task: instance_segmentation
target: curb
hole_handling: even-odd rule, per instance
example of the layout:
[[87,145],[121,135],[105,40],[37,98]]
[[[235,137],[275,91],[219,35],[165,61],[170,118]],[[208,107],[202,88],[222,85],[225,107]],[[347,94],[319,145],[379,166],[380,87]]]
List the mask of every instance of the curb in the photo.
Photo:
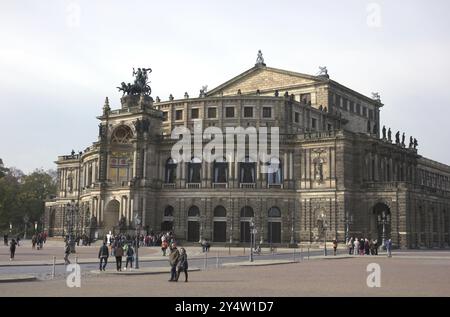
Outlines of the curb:
[[[94,274],[103,275],[142,275],[163,274],[170,274],[171,269],[167,267],[161,267],[159,268],[144,269],[140,270],[124,271],[119,272],[114,270],[101,271],[95,270],[90,271],[90,273]],[[188,269],[188,272],[200,271],[200,268],[194,267]]]
[[223,263],[222,266],[244,266],[242,267],[251,266],[262,266],[279,265],[296,263],[300,263],[298,261],[288,260],[272,261],[256,260],[258,261],[250,262],[241,262],[227,263]]
[[28,275],[15,275],[17,276],[11,275],[6,276],[8,277],[2,276],[0,276],[0,283],[6,283],[21,282],[34,281],[37,279],[36,276]]

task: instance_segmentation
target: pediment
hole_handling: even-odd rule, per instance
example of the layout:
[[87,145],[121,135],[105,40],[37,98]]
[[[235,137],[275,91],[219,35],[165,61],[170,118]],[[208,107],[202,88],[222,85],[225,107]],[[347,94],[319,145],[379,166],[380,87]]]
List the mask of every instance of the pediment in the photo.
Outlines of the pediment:
[[255,66],[255,67],[239,75],[210,91],[207,95],[210,96],[231,95],[236,95],[239,89],[242,94],[250,94],[254,93],[258,90],[262,91],[279,90],[285,87],[292,87],[311,84],[318,82],[323,82],[324,79],[319,77],[267,67],[259,67]]

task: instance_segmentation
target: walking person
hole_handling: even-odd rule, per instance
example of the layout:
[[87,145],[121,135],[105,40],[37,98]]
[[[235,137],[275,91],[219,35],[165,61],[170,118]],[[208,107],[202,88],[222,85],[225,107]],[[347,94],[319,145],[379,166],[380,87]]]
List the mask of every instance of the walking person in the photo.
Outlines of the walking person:
[[65,254],[64,258],[65,264],[66,265],[70,264],[69,256],[70,254],[70,246],[68,241],[66,241],[64,252]]
[[335,257],[337,253],[337,250],[338,242],[336,238],[332,241],[333,245],[334,255]]
[[359,252],[360,255],[364,255],[365,245],[365,240],[366,239],[362,238],[360,239]]
[[177,269],[177,265],[179,261],[180,254],[178,249],[177,248],[175,243],[172,243],[171,248],[170,246],[169,262],[171,266],[171,277],[169,281],[171,282],[176,281]]
[[352,255],[353,253],[354,244],[354,240],[353,237],[349,239],[347,245],[349,251],[348,252],[349,255]]
[[181,272],[184,272],[185,278],[185,282],[188,282],[188,262],[186,250],[184,248],[180,248],[180,254],[179,261],[177,267],[178,268],[177,271],[176,280],[177,282],[180,276]]
[[16,249],[16,244],[17,244],[15,240],[13,238],[10,243],[10,260],[11,262],[14,258]]
[[126,264],[125,271],[128,267],[129,262],[130,264],[130,269],[134,268],[133,267],[134,250],[131,245],[130,243],[127,248],[126,255],[127,256],[126,260]]
[[359,242],[358,238],[356,238],[354,244],[354,255],[358,255],[359,250],[359,246],[360,242]]
[[376,238],[374,241],[374,255],[378,255],[378,241]]
[[369,255],[370,254],[369,251],[369,241],[366,237],[364,247],[365,255]]
[[387,251],[387,255],[388,257],[392,257],[392,251],[391,253],[392,247],[392,241],[393,240],[389,239],[385,242],[386,249]]
[[105,267],[106,267],[109,255],[109,250],[105,242],[104,242],[99,251],[98,257],[100,260],[99,267],[100,271],[105,271]]
[[118,243],[118,245],[115,249],[115,253],[116,263],[117,271],[121,271],[122,265],[123,248],[122,247],[120,243]]
[[168,243],[166,239],[163,236],[163,239],[161,243],[161,249],[163,253],[163,256],[166,256],[166,252],[168,247]]

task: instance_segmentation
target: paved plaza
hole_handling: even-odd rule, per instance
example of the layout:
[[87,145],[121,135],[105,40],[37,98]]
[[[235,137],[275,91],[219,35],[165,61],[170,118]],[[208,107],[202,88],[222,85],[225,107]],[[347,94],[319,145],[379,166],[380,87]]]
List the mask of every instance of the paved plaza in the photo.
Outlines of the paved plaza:
[[[40,278],[31,282],[0,283],[0,295],[5,296],[101,296],[107,288],[109,296],[168,296],[172,297],[199,296],[241,296],[245,297],[254,296],[378,296],[450,296],[450,251],[429,250],[425,251],[396,251],[390,259],[383,254],[378,256],[347,256],[343,249],[338,257],[311,255],[310,260],[303,256],[301,261],[298,255],[294,263],[290,262],[289,248],[283,256],[263,259],[255,256],[255,265],[248,267],[248,258],[236,255],[243,252],[240,248],[232,249],[231,255],[227,255],[225,248],[216,248],[224,253],[220,256],[223,263],[228,258],[230,262],[215,266],[213,261],[205,269],[201,260],[204,255],[197,248],[191,247],[187,249],[192,255],[190,262],[195,270],[189,273],[189,282],[168,283],[168,262],[156,259],[161,256],[158,248],[141,248],[150,263],[156,263],[156,268],[143,268],[143,270],[156,271],[164,269],[158,274],[134,275],[94,274],[87,264],[82,267],[81,288],[69,288],[66,284],[66,275],[60,274],[54,280]],[[0,276],[4,276],[5,269],[11,272],[36,257],[42,260],[62,248],[50,243],[46,249],[38,251],[18,248],[18,260],[22,251],[23,259],[17,266],[2,266],[0,272]],[[380,264],[381,287],[369,288],[366,281],[369,274],[366,267],[371,263]],[[96,247],[78,247],[77,252],[81,259],[89,260],[98,248]],[[4,246],[0,250],[0,262],[5,263],[6,250]],[[109,267],[112,271],[115,265],[112,258]],[[30,271],[41,266],[29,266]],[[209,257],[214,258],[211,251]],[[91,266],[96,268],[96,263]]]

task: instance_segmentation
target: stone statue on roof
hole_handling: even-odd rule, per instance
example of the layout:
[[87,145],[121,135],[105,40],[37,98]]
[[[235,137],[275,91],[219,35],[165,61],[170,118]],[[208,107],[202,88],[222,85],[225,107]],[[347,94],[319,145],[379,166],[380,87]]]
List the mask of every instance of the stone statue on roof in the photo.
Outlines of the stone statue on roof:
[[266,66],[266,63],[265,65],[263,55],[261,50],[259,50],[257,55],[256,66]]

